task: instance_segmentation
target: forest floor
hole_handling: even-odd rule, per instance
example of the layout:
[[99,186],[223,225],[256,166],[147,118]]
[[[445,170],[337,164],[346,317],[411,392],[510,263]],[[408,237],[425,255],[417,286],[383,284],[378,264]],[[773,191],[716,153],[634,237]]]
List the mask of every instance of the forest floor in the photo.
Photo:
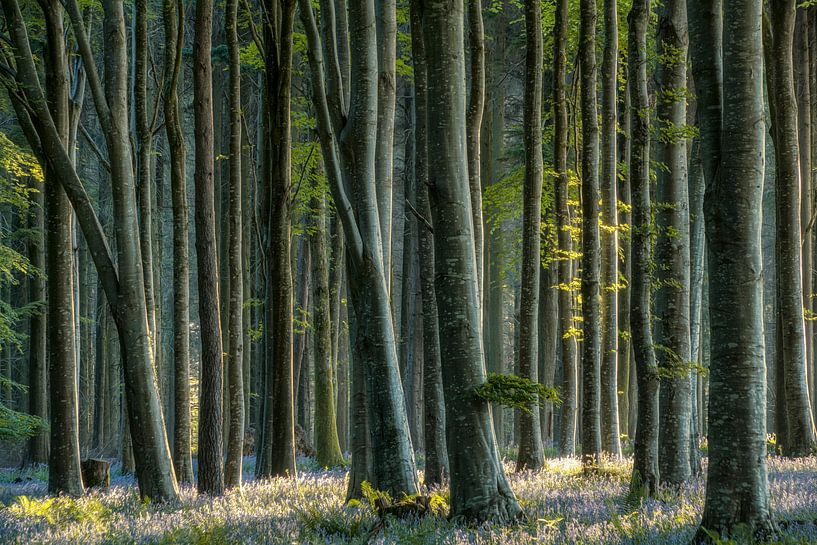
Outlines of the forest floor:
[[[165,544],[406,544],[583,544],[614,545],[637,544],[688,544],[700,520],[704,494],[703,478],[695,479],[677,492],[662,491],[658,497],[634,506],[626,500],[630,461],[606,462],[598,474],[584,477],[576,459],[550,459],[542,472],[513,473],[512,462],[506,462],[511,484],[528,516],[527,522],[509,526],[464,527],[437,516],[406,520],[388,519],[381,521],[366,502],[345,507],[346,471],[319,471],[310,460],[302,459],[298,480],[247,481],[240,492],[234,491],[218,499],[196,495],[192,488],[184,488],[179,501],[162,505],[139,501],[133,477],[117,476],[108,491],[93,491],[79,499],[46,495],[45,470],[0,471],[0,544],[37,544],[41,543],[100,544],[138,543]],[[778,543],[795,544],[817,543],[817,457],[798,460],[769,459],[771,505],[777,520],[799,522],[786,525]],[[252,475],[253,459],[246,460],[245,475]]]

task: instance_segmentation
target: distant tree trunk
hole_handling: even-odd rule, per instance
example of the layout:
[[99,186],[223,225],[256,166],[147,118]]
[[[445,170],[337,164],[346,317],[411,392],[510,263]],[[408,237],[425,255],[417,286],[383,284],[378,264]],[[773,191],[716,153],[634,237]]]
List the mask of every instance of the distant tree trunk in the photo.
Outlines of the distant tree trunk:
[[274,0],[265,5],[267,21],[264,26],[266,71],[264,82],[264,129],[262,155],[263,177],[269,185],[269,200],[263,205],[269,208],[263,211],[268,220],[266,240],[267,278],[265,301],[266,319],[265,335],[266,397],[263,431],[264,444],[260,445],[262,456],[256,470],[256,476],[296,476],[294,422],[293,337],[292,275],[290,264],[291,216],[291,128],[290,113],[292,66],[292,44],[295,4],[295,0]]
[[520,517],[521,509],[506,479],[497,448],[492,427],[490,406],[474,395],[474,389],[485,382],[486,376],[481,334],[475,252],[470,205],[470,190],[467,174],[464,46],[463,42],[464,10],[462,1],[426,0],[420,5],[428,75],[428,149],[436,151],[429,154],[429,183],[435,234],[435,263],[436,291],[440,323],[440,338],[447,340],[440,348],[445,396],[447,443],[451,472],[451,515],[455,518],[502,522]]
[[[28,385],[29,389],[28,402],[28,413],[48,421],[48,371],[46,333],[47,319],[46,280],[41,276],[35,275],[28,279],[29,301],[44,305],[32,314],[29,321]],[[29,215],[29,227],[32,231],[28,241],[28,257],[32,266],[42,271],[46,271],[46,245],[45,196],[43,190],[39,190],[32,195],[33,202]],[[44,430],[33,436],[28,443],[27,463],[36,464],[45,464],[48,460],[49,434]]]
[[638,395],[638,417],[635,435],[633,471],[630,487],[632,493],[640,495],[654,495],[657,490],[659,479],[658,456],[659,379],[652,338],[650,297],[652,277],[651,272],[651,212],[649,168],[650,122],[646,112],[648,107],[647,68],[647,32],[650,15],[650,0],[634,0],[628,19],[628,76],[631,105],[630,111],[631,145],[629,173],[632,197],[632,227],[631,332],[633,351],[637,369]]
[[[634,408],[630,403],[630,397],[636,393],[630,387],[631,378],[636,374],[633,370],[630,317],[630,306],[632,275],[632,230],[619,238],[620,255],[619,276],[623,279],[617,293],[618,313],[617,326],[618,344],[617,348],[618,364],[617,382],[620,432],[631,442],[634,436],[629,424],[631,413]],[[622,132],[618,136],[619,160],[625,166],[619,176],[618,200],[622,205],[618,225],[632,227],[631,198],[630,184],[631,176],[629,171],[631,130],[630,115],[630,95],[631,83],[627,81],[624,92],[619,96],[620,107],[618,113]]]
[[689,230],[689,203],[687,175],[686,144],[683,129],[686,122],[686,63],[688,40],[685,0],[671,0],[663,4],[659,12],[658,32],[659,62],[656,76],[659,98],[657,107],[659,135],[656,156],[663,167],[657,170],[656,209],[657,240],[655,250],[657,288],[655,298],[655,329],[656,359],[662,372],[660,393],[659,458],[660,481],[677,487],[690,479],[690,455],[690,339],[689,293],[690,285]]
[[467,0],[468,40],[470,55],[470,92],[467,105],[466,118],[468,170],[476,256],[478,289],[480,309],[483,305],[484,288],[483,283],[484,255],[484,241],[482,207],[482,183],[480,153],[481,149],[480,140],[481,129],[485,104],[486,88],[485,39],[481,0]]
[[[523,204],[521,295],[519,329],[519,375],[538,383],[538,330],[541,258],[541,242],[540,235],[543,167],[542,148],[542,67],[543,44],[541,16],[541,6],[539,0],[526,0],[525,7],[526,50],[524,98],[524,122],[525,170]],[[544,460],[538,407],[534,406],[527,411],[519,411],[520,435],[517,470],[538,470],[543,466]]]
[[760,245],[761,207],[764,165],[764,125],[757,122],[764,114],[762,79],[761,0],[725,0],[722,13],[719,1],[714,0],[689,10],[693,68],[697,93],[705,174],[708,188],[705,203],[709,272],[709,308],[711,316],[711,363],[709,409],[709,457],[706,497],[702,521],[694,542],[710,542],[708,531],[725,537],[746,532],[763,537],[775,530],[769,507],[766,452],[764,347],[762,321],[762,272]]
[[769,102],[772,119],[772,135],[775,146],[776,257],[778,320],[780,340],[777,356],[782,362],[777,380],[782,382],[784,397],[776,401],[785,408],[787,429],[785,435],[781,437],[784,453],[791,456],[807,456],[815,446],[815,433],[811,412],[806,374],[805,331],[802,305],[801,266],[800,260],[801,240],[799,151],[796,101],[792,60],[792,51],[796,5],[792,0],[777,0],[769,12],[770,24],[766,26],[766,71]]
[[601,313],[602,344],[601,367],[601,418],[602,450],[616,457],[621,456],[618,398],[618,294],[619,276],[618,272],[617,163],[617,131],[618,35],[617,0],[604,0],[605,41],[602,65],[602,124],[601,139],[602,173],[600,182],[602,207],[601,219],[603,226],[601,233],[602,308]]
[[343,464],[343,459],[339,444],[336,420],[335,399],[333,387],[334,379],[332,360],[332,350],[328,250],[326,243],[327,223],[324,195],[312,198],[312,207],[315,212],[316,229],[310,236],[310,244],[312,248],[312,273],[314,284],[314,309],[310,320],[314,334],[315,367],[314,371],[315,389],[315,443],[318,464],[323,467],[333,467]]
[[224,492],[223,451],[223,370],[219,291],[219,280],[214,203],[215,188],[214,183],[213,105],[211,51],[213,8],[212,0],[200,0],[196,5],[193,72],[194,78],[195,171],[195,206],[196,248],[198,271],[199,311],[201,334],[201,374],[198,445],[198,488],[201,493],[220,495]]
[[244,443],[244,419],[243,324],[243,259],[242,164],[242,135],[240,51],[237,26],[238,12],[238,0],[228,0],[226,6],[226,31],[229,56],[230,148],[229,193],[229,247],[228,251],[230,283],[229,303],[229,352],[227,356],[229,391],[230,417],[225,470],[225,484],[228,488],[241,486]]
[[190,356],[189,305],[189,218],[186,177],[185,173],[186,149],[178,100],[178,84],[181,77],[184,11],[180,0],[164,0],[165,51],[165,72],[168,76],[164,96],[164,113],[170,159],[171,192],[173,223],[173,319],[174,397],[173,459],[175,472],[180,483],[193,483],[191,444]]
[[554,169],[557,175],[555,192],[558,247],[561,258],[558,264],[559,300],[559,335],[561,339],[562,383],[563,402],[561,406],[559,448],[559,453],[563,456],[572,456],[575,452],[577,399],[577,375],[576,356],[577,352],[571,290],[566,288],[572,281],[571,265],[573,248],[571,229],[572,224],[568,202],[568,181],[567,152],[569,127],[565,84],[567,63],[568,0],[557,0],[556,7],[554,31],[554,114],[555,119],[554,148]]
[[588,467],[598,463],[601,450],[600,405],[600,289],[599,284],[600,262],[599,207],[599,135],[596,88],[597,71],[595,45],[596,23],[596,0],[581,0],[580,43],[579,50],[581,79],[582,161],[581,177],[582,191],[582,271],[581,284],[582,306],[582,457],[584,466]]
[[[798,118],[799,159],[801,184],[800,191],[801,240],[802,288],[803,293],[802,308],[809,314],[815,309],[812,296],[814,280],[813,275],[813,266],[814,228],[812,224],[813,204],[812,172],[811,107],[810,69],[808,44],[809,22],[805,8],[796,9],[794,32],[793,60],[795,92]],[[805,362],[814,362],[814,328],[812,320],[807,320],[804,325],[805,337]]]
[[422,30],[421,9],[418,2],[410,2],[412,53],[414,61],[414,83],[415,89],[414,112],[414,160],[416,195],[416,208],[425,221],[418,221],[418,245],[420,288],[422,301],[424,437],[426,462],[424,484],[429,487],[442,485],[449,473],[448,459],[446,443],[445,409],[442,383],[438,309],[435,294],[434,265],[434,246],[433,227],[429,224],[431,217],[428,182],[428,78],[425,48]]
[[[703,205],[705,189],[701,159],[700,138],[697,137],[688,142],[688,159],[689,171],[688,176],[689,198],[690,254],[690,362],[697,367],[703,364],[703,296],[705,265],[705,231],[703,211]],[[700,447],[702,414],[699,410],[700,400],[698,388],[702,374],[696,369],[690,371],[691,394],[690,449],[690,469],[695,476],[702,472]],[[697,114],[697,105],[694,101],[688,109],[687,117],[694,125]],[[694,96],[694,86],[690,76],[688,85]]]

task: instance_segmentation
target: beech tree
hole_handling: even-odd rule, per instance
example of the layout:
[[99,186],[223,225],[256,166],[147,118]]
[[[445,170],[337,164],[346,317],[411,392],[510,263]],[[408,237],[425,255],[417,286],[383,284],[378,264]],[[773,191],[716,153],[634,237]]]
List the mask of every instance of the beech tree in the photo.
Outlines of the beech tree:
[[738,531],[765,536],[775,529],[769,506],[766,460],[765,381],[764,342],[762,334],[762,270],[760,246],[761,202],[764,167],[764,127],[756,121],[763,116],[763,81],[752,74],[761,74],[763,62],[761,28],[762,2],[755,0],[713,0],[688,11],[691,33],[693,71],[697,90],[704,170],[708,189],[705,204],[709,266],[709,310],[711,317],[711,356],[709,416],[709,463],[707,471],[707,487],[703,518],[695,542],[710,541],[706,530],[727,537]]
[[[541,8],[539,0],[528,0],[525,5],[526,49],[525,101],[524,106],[525,175],[524,188],[522,277],[521,284],[519,355],[519,374],[534,382],[538,382],[538,332],[541,256],[540,226],[541,222],[542,178],[543,171],[541,115],[542,103],[542,62],[543,44],[541,24]],[[532,411],[520,411],[520,439],[517,470],[538,469],[544,464],[539,410],[532,407]]]
[[647,113],[648,103],[647,72],[647,34],[650,12],[650,0],[635,0],[628,16],[628,69],[631,102],[630,115],[631,143],[629,171],[632,197],[632,239],[631,328],[633,352],[637,370],[638,392],[638,423],[635,436],[633,470],[630,487],[633,494],[652,495],[657,491],[659,481],[658,452],[659,377],[653,345],[651,317],[651,241],[650,158],[650,121]]
[[470,189],[467,176],[464,44],[464,7],[461,0],[449,1],[427,0],[420,3],[428,76],[428,149],[434,149],[436,153],[429,153],[429,184],[434,227],[436,292],[440,324],[440,337],[446,339],[441,348],[442,377],[445,396],[447,445],[451,474],[451,511],[453,517],[482,521],[493,520],[499,522],[518,518],[521,510],[504,474],[494,437],[489,404],[475,395],[474,389],[485,381],[486,375],[481,333],[475,253],[470,206]]

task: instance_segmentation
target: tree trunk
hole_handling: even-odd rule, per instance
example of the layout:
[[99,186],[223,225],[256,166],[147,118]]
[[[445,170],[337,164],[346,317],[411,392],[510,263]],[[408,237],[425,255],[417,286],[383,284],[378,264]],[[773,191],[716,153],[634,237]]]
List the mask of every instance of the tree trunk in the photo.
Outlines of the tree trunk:
[[601,138],[602,172],[600,183],[602,202],[601,254],[602,290],[601,328],[602,333],[601,378],[601,418],[602,450],[616,457],[621,456],[618,398],[618,263],[617,174],[617,101],[616,97],[618,81],[618,21],[616,0],[605,0],[604,7],[605,41],[602,65],[602,123]]
[[198,271],[199,311],[201,334],[201,374],[198,444],[198,488],[200,493],[219,495],[224,492],[223,451],[223,371],[219,289],[219,277],[214,204],[215,193],[214,180],[214,137],[211,51],[213,8],[212,0],[200,0],[196,5],[193,73],[194,81],[195,169],[195,206],[196,248]]
[[798,127],[792,56],[795,14],[796,7],[794,1],[778,0],[770,11],[767,36],[767,84],[772,124],[772,135],[775,146],[776,258],[778,317],[780,341],[778,349],[782,372],[776,377],[783,387],[784,397],[776,401],[785,407],[787,428],[782,445],[785,454],[792,456],[806,456],[815,446],[814,424],[812,419],[806,374],[805,327],[802,308],[800,214],[800,185]]
[[[28,279],[29,303],[36,302],[43,306],[31,315],[29,322],[28,386],[29,390],[28,403],[28,413],[48,421],[48,370],[46,334],[47,320],[46,279],[36,274]],[[33,202],[29,215],[29,226],[32,232],[28,242],[28,257],[31,265],[41,271],[46,270],[46,246],[45,197],[43,190],[39,190],[32,195]],[[44,464],[48,462],[49,436],[46,430],[42,430],[31,438],[28,445],[27,462],[34,464]]]
[[385,273],[388,292],[391,293],[392,226],[394,142],[396,98],[396,67],[397,41],[396,0],[380,0],[375,5],[376,14],[377,44],[377,104],[375,170],[376,204],[379,215],[379,225],[382,248],[383,269]]
[[482,309],[484,290],[483,285],[484,251],[484,239],[482,209],[482,183],[480,153],[481,149],[480,138],[483,116],[485,105],[486,87],[485,38],[481,0],[467,0],[468,40],[470,52],[470,94],[468,98],[466,114],[466,125],[468,172],[476,256],[478,289],[480,309]]
[[184,12],[180,0],[165,0],[164,6],[165,48],[165,72],[169,75],[164,93],[164,113],[170,159],[171,191],[173,226],[173,319],[174,397],[173,459],[175,472],[180,483],[193,483],[191,438],[190,361],[189,300],[189,219],[186,174],[186,148],[178,99],[178,84],[181,77]]
[[418,2],[410,2],[412,53],[414,64],[414,82],[415,90],[414,113],[414,159],[416,194],[416,206],[424,221],[418,221],[418,245],[420,290],[422,301],[423,368],[424,437],[426,462],[424,484],[429,487],[442,485],[449,474],[448,457],[446,443],[445,409],[442,383],[438,309],[435,294],[434,267],[434,245],[433,228],[430,224],[431,213],[428,184],[428,96],[427,92],[428,80],[425,49],[422,31],[421,10]]
[[326,208],[323,194],[312,198],[312,208],[316,216],[315,230],[310,236],[312,259],[312,275],[314,283],[314,305],[310,320],[314,334],[315,367],[314,371],[315,389],[315,443],[318,464],[322,467],[333,467],[343,464],[343,459],[339,444],[336,419],[332,354],[328,250],[326,243],[327,224],[326,217]]
[[[725,0],[722,21],[729,23],[721,28],[721,7],[717,0],[689,11],[692,33],[693,67],[701,117],[700,123],[707,187],[705,210],[709,265],[709,308],[711,316],[711,363],[709,409],[709,457],[706,496],[702,523],[694,542],[711,541],[703,529],[724,536],[747,533],[764,536],[774,530],[774,524],[769,509],[766,452],[764,347],[762,321],[762,270],[760,246],[761,207],[764,165],[764,127],[756,121],[764,116],[762,81],[761,1],[757,0]],[[723,94],[720,99],[721,73]],[[721,71],[721,35],[723,62]]]
[[229,381],[229,430],[225,471],[225,484],[228,488],[241,487],[244,443],[244,407],[243,336],[243,259],[242,164],[242,139],[240,50],[237,30],[238,0],[228,0],[226,6],[226,35],[229,54],[230,152],[229,179],[229,247],[228,251],[229,267],[229,351],[227,358]]
[[276,0],[266,7],[268,20],[264,28],[267,49],[265,53],[266,71],[264,83],[264,102],[263,179],[269,182],[268,216],[266,253],[267,263],[267,280],[265,300],[266,320],[265,338],[267,375],[265,413],[263,417],[264,444],[260,446],[263,455],[256,469],[257,476],[296,476],[295,457],[294,412],[292,275],[290,264],[291,216],[291,128],[290,113],[292,66],[292,41],[295,4],[294,0]]
[[567,0],[557,0],[556,7],[554,31],[554,93],[553,97],[555,122],[554,145],[554,167],[557,177],[555,190],[557,235],[560,258],[558,265],[559,301],[559,335],[561,339],[562,383],[563,402],[561,408],[560,422],[559,453],[563,456],[572,456],[575,452],[577,399],[577,368],[576,359],[577,351],[571,289],[568,288],[572,281],[571,265],[573,249],[571,229],[573,228],[568,200],[568,173],[567,160],[568,132],[569,128],[565,85],[567,64],[568,4]]
[[[524,98],[524,123],[525,171],[523,204],[521,294],[519,329],[519,375],[538,383],[538,329],[541,258],[541,242],[540,235],[543,167],[542,148],[542,69],[543,41],[541,23],[541,6],[539,0],[526,0],[525,6],[526,50]],[[520,411],[520,435],[517,470],[539,470],[544,463],[539,410],[534,406],[527,411]]]
[[598,166],[599,160],[599,135],[596,86],[597,72],[595,45],[596,23],[596,0],[581,0],[580,48],[582,145],[581,187],[582,191],[582,269],[581,284],[582,306],[582,461],[586,468],[598,463],[601,450],[600,408],[600,285],[599,182]]
[[688,43],[685,0],[672,0],[663,4],[659,14],[658,32],[659,62],[656,78],[659,99],[657,108],[659,136],[656,155],[662,166],[657,172],[657,184],[655,197],[657,237],[655,251],[657,287],[655,297],[655,354],[661,374],[659,442],[659,465],[661,482],[677,487],[688,481],[691,476],[689,443],[690,431],[690,327],[689,304],[690,275],[689,238],[689,201],[687,183],[686,140],[683,133],[686,120],[686,62]]
[[451,514],[453,518],[501,522],[519,518],[521,509],[506,479],[497,448],[492,426],[490,406],[474,394],[474,389],[485,382],[486,376],[481,334],[475,252],[470,204],[470,189],[467,174],[464,46],[463,42],[464,8],[461,0],[425,0],[420,5],[428,71],[428,149],[436,151],[429,154],[429,182],[435,237],[435,263],[436,291],[440,323],[440,337],[447,341],[440,347],[445,398],[447,443],[451,472]]
[[652,277],[651,272],[651,212],[649,168],[650,156],[649,152],[650,136],[649,116],[644,113],[648,109],[647,66],[647,32],[650,15],[649,0],[635,0],[628,18],[628,79],[630,86],[630,106],[631,144],[629,172],[632,197],[632,227],[631,332],[633,351],[637,369],[638,411],[637,427],[635,434],[633,472],[630,486],[631,494],[654,495],[657,490],[659,477],[658,452],[659,381],[652,336],[650,298]]

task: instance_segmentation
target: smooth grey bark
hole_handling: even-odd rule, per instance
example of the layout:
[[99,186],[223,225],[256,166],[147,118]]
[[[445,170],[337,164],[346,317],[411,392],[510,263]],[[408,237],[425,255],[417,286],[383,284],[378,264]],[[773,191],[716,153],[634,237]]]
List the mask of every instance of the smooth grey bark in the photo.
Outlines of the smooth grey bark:
[[451,472],[451,515],[456,519],[503,522],[518,518],[522,512],[505,476],[494,437],[490,406],[473,392],[486,378],[479,307],[469,183],[467,175],[464,37],[464,8],[462,0],[435,0],[419,2],[428,71],[428,149],[436,151],[429,154],[429,185],[434,227],[436,293],[440,323],[440,337],[447,340],[440,348],[445,399],[447,445]]
[[184,13],[182,3],[178,0],[165,0],[163,8],[165,37],[165,70],[168,75],[164,92],[164,115],[170,159],[171,195],[173,230],[173,374],[174,378],[173,397],[173,460],[175,472],[180,483],[193,483],[193,475],[191,439],[192,435],[190,387],[190,340],[189,321],[190,315],[189,268],[189,217],[186,175],[186,146],[182,128],[181,113],[178,98],[178,85],[181,78]]
[[[690,361],[695,366],[701,366],[703,362],[703,296],[705,265],[705,231],[703,211],[703,205],[705,189],[701,159],[700,139],[696,137],[688,143],[688,166],[690,245]],[[700,451],[702,422],[703,418],[699,388],[702,377],[698,370],[692,369],[690,373],[691,395],[690,446],[690,464],[692,473],[698,475],[702,472]],[[687,117],[693,124],[697,115],[697,104],[693,102],[689,105]],[[689,88],[694,92],[694,85],[688,73]]]
[[223,445],[223,368],[219,289],[219,277],[214,204],[215,196],[214,173],[214,135],[211,48],[212,40],[213,0],[200,0],[196,3],[193,71],[194,81],[195,185],[195,207],[196,247],[199,301],[199,316],[201,331],[201,357],[198,444],[198,489],[200,493],[219,495],[224,492]]
[[[541,6],[539,0],[526,0],[524,7],[526,47],[523,119],[523,136],[525,152],[525,171],[523,195],[522,258],[519,328],[519,375],[534,382],[538,382],[538,330],[541,258],[541,240],[540,236],[543,168],[542,145],[542,70],[543,41],[541,23]],[[517,461],[517,470],[538,470],[544,465],[539,409],[535,406],[519,413],[519,451]]]
[[582,225],[581,289],[582,303],[582,390],[581,439],[583,467],[588,468],[598,464],[601,451],[600,392],[600,344],[601,340],[600,319],[600,264],[601,258],[599,216],[599,133],[596,86],[597,74],[595,40],[597,15],[595,0],[581,0],[580,5],[579,61],[581,76],[581,98],[582,150],[581,155]]
[[703,529],[723,536],[748,533],[764,537],[775,530],[769,507],[766,459],[765,382],[764,344],[762,322],[762,271],[760,237],[764,164],[764,125],[758,122],[764,115],[762,78],[761,0],[725,0],[722,13],[719,2],[713,1],[689,10],[693,68],[698,97],[707,191],[704,205],[709,269],[709,309],[711,320],[711,354],[709,388],[709,457],[706,497],[701,527],[694,542],[710,542]]
[[[490,39],[485,42],[486,62],[486,85],[493,91],[486,98],[482,125],[480,161],[481,185],[486,187],[500,181],[504,175],[502,162],[504,150],[505,106],[509,79],[505,76],[508,26],[508,12],[503,1],[499,4],[502,8],[498,13],[486,14],[486,26]],[[484,249],[483,262],[483,332],[486,355],[486,365],[489,372],[503,374],[505,369],[504,324],[504,272],[501,262],[502,226],[488,222],[490,215],[483,216]],[[491,407],[497,441],[500,447],[504,445],[504,408],[498,404]]]
[[375,182],[380,235],[382,247],[382,265],[386,275],[387,289],[391,294],[392,278],[392,216],[394,185],[394,143],[396,96],[397,14],[396,0],[379,0],[375,5],[377,36],[377,78]]
[[315,389],[315,445],[318,464],[323,467],[335,467],[343,464],[343,459],[339,444],[336,416],[332,354],[328,249],[326,242],[328,226],[326,219],[326,207],[323,194],[312,198],[312,208],[315,214],[315,230],[310,236],[312,260],[312,274],[314,286],[313,309],[311,316],[314,343],[315,365],[314,373]]
[[134,4],[133,51],[134,56],[133,71],[133,116],[135,120],[135,170],[137,189],[137,203],[139,215],[139,235],[149,332],[155,365],[159,352],[157,342],[157,300],[153,274],[153,207],[151,201],[153,197],[152,163],[154,126],[151,121],[148,103],[148,68],[150,52],[148,29],[148,0],[136,0]]
[[630,87],[630,118],[631,140],[629,171],[632,201],[632,223],[631,227],[632,247],[631,311],[630,323],[633,352],[637,370],[638,418],[635,433],[633,470],[630,486],[631,494],[654,495],[657,490],[659,481],[658,452],[659,382],[657,366],[653,345],[651,319],[651,236],[652,230],[650,190],[650,122],[647,110],[649,102],[647,82],[647,32],[650,14],[650,0],[635,0],[628,16],[628,79]]
[[229,393],[229,428],[225,469],[225,487],[241,487],[244,446],[244,400],[243,343],[244,285],[243,281],[242,172],[242,120],[240,50],[238,34],[238,0],[226,0],[226,36],[229,58],[229,108],[229,246],[228,250],[229,272],[228,351],[226,358]]
[[785,0],[776,0],[769,11],[769,24],[765,25],[766,66],[767,84],[772,125],[771,132],[775,147],[775,196],[777,304],[779,335],[777,358],[781,359],[777,366],[783,372],[776,377],[782,383],[784,396],[776,402],[785,408],[787,430],[780,443],[785,454],[792,456],[807,456],[815,446],[815,432],[811,412],[806,372],[805,327],[802,307],[800,214],[801,184],[799,161],[800,156],[798,139],[797,106],[794,87],[794,77],[792,61],[796,2]]
[[[793,53],[793,62],[796,100],[797,104],[800,178],[803,182],[800,189],[801,223],[801,268],[803,297],[802,306],[807,315],[811,315],[814,309],[814,304],[812,296],[814,283],[813,271],[814,247],[812,167],[812,156],[811,97],[809,52],[808,45],[809,20],[805,9],[797,9],[795,19]],[[812,321],[807,320],[804,325],[805,334],[806,362],[814,362],[814,327]]]
[[559,335],[561,339],[562,383],[563,402],[561,408],[560,422],[559,451],[561,456],[571,456],[575,454],[577,399],[577,367],[576,358],[577,352],[571,290],[566,288],[572,281],[572,259],[573,245],[571,229],[572,223],[568,199],[568,133],[569,129],[566,90],[568,15],[568,0],[558,0],[556,6],[554,32],[554,93],[553,97],[555,122],[554,143],[554,168],[557,176],[555,192],[556,208],[556,226],[560,259],[558,264],[559,300]]
[[417,200],[416,207],[425,221],[418,221],[418,243],[420,290],[422,302],[423,368],[423,427],[426,462],[424,484],[429,487],[442,485],[449,473],[446,437],[444,395],[442,383],[438,309],[435,295],[434,264],[434,236],[430,223],[431,213],[428,183],[428,166],[427,73],[425,49],[422,30],[421,14],[418,2],[414,1],[410,3],[410,14],[415,96],[414,105],[414,172]]
[[659,463],[661,483],[678,486],[688,481],[691,475],[690,458],[690,307],[689,206],[685,128],[686,118],[686,64],[688,41],[685,0],[669,0],[660,7],[658,22],[658,51],[660,60],[656,70],[658,135],[656,157],[661,166],[656,173],[655,218],[657,233],[655,251],[656,273],[654,340],[656,357],[661,375],[659,441]]
[[[372,0],[357,0],[350,3],[349,22],[352,57],[351,99],[348,115],[344,114],[341,89],[339,80],[333,82],[328,95],[325,75],[321,42],[311,5],[303,0],[300,5],[307,36],[313,91],[313,102],[317,111],[318,129],[333,198],[342,222],[348,248],[347,259],[350,296],[355,317],[353,383],[365,373],[369,437],[372,448],[371,481],[374,487],[396,494],[416,494],[417,481],[403,393],[400,381],[393,320],[388,293],[387,271],[384,267],[377,201],[375,162],[377,114],[377,54],[375,30],[375,8]],[[353,437],[358,449],[363,449],[358,431],[365,426],[357,420]],[[329,73],[337,62],[330,59]],[[358,470],[350,485],[361,476]],[[352,399],[359,399],[357,389]]]
[[601,176],[600,180],[601,202],[601,261],[602,287],[601,332],[602,336],[601,359],[601,393],[600,397],[602,449],[613,456],[621,456],[618,398],[618,289],[619,282],[618,254],[617,140],[618,30],[617,0],[604,0],[604,17],[605,39],[601,71],[602,77]]

